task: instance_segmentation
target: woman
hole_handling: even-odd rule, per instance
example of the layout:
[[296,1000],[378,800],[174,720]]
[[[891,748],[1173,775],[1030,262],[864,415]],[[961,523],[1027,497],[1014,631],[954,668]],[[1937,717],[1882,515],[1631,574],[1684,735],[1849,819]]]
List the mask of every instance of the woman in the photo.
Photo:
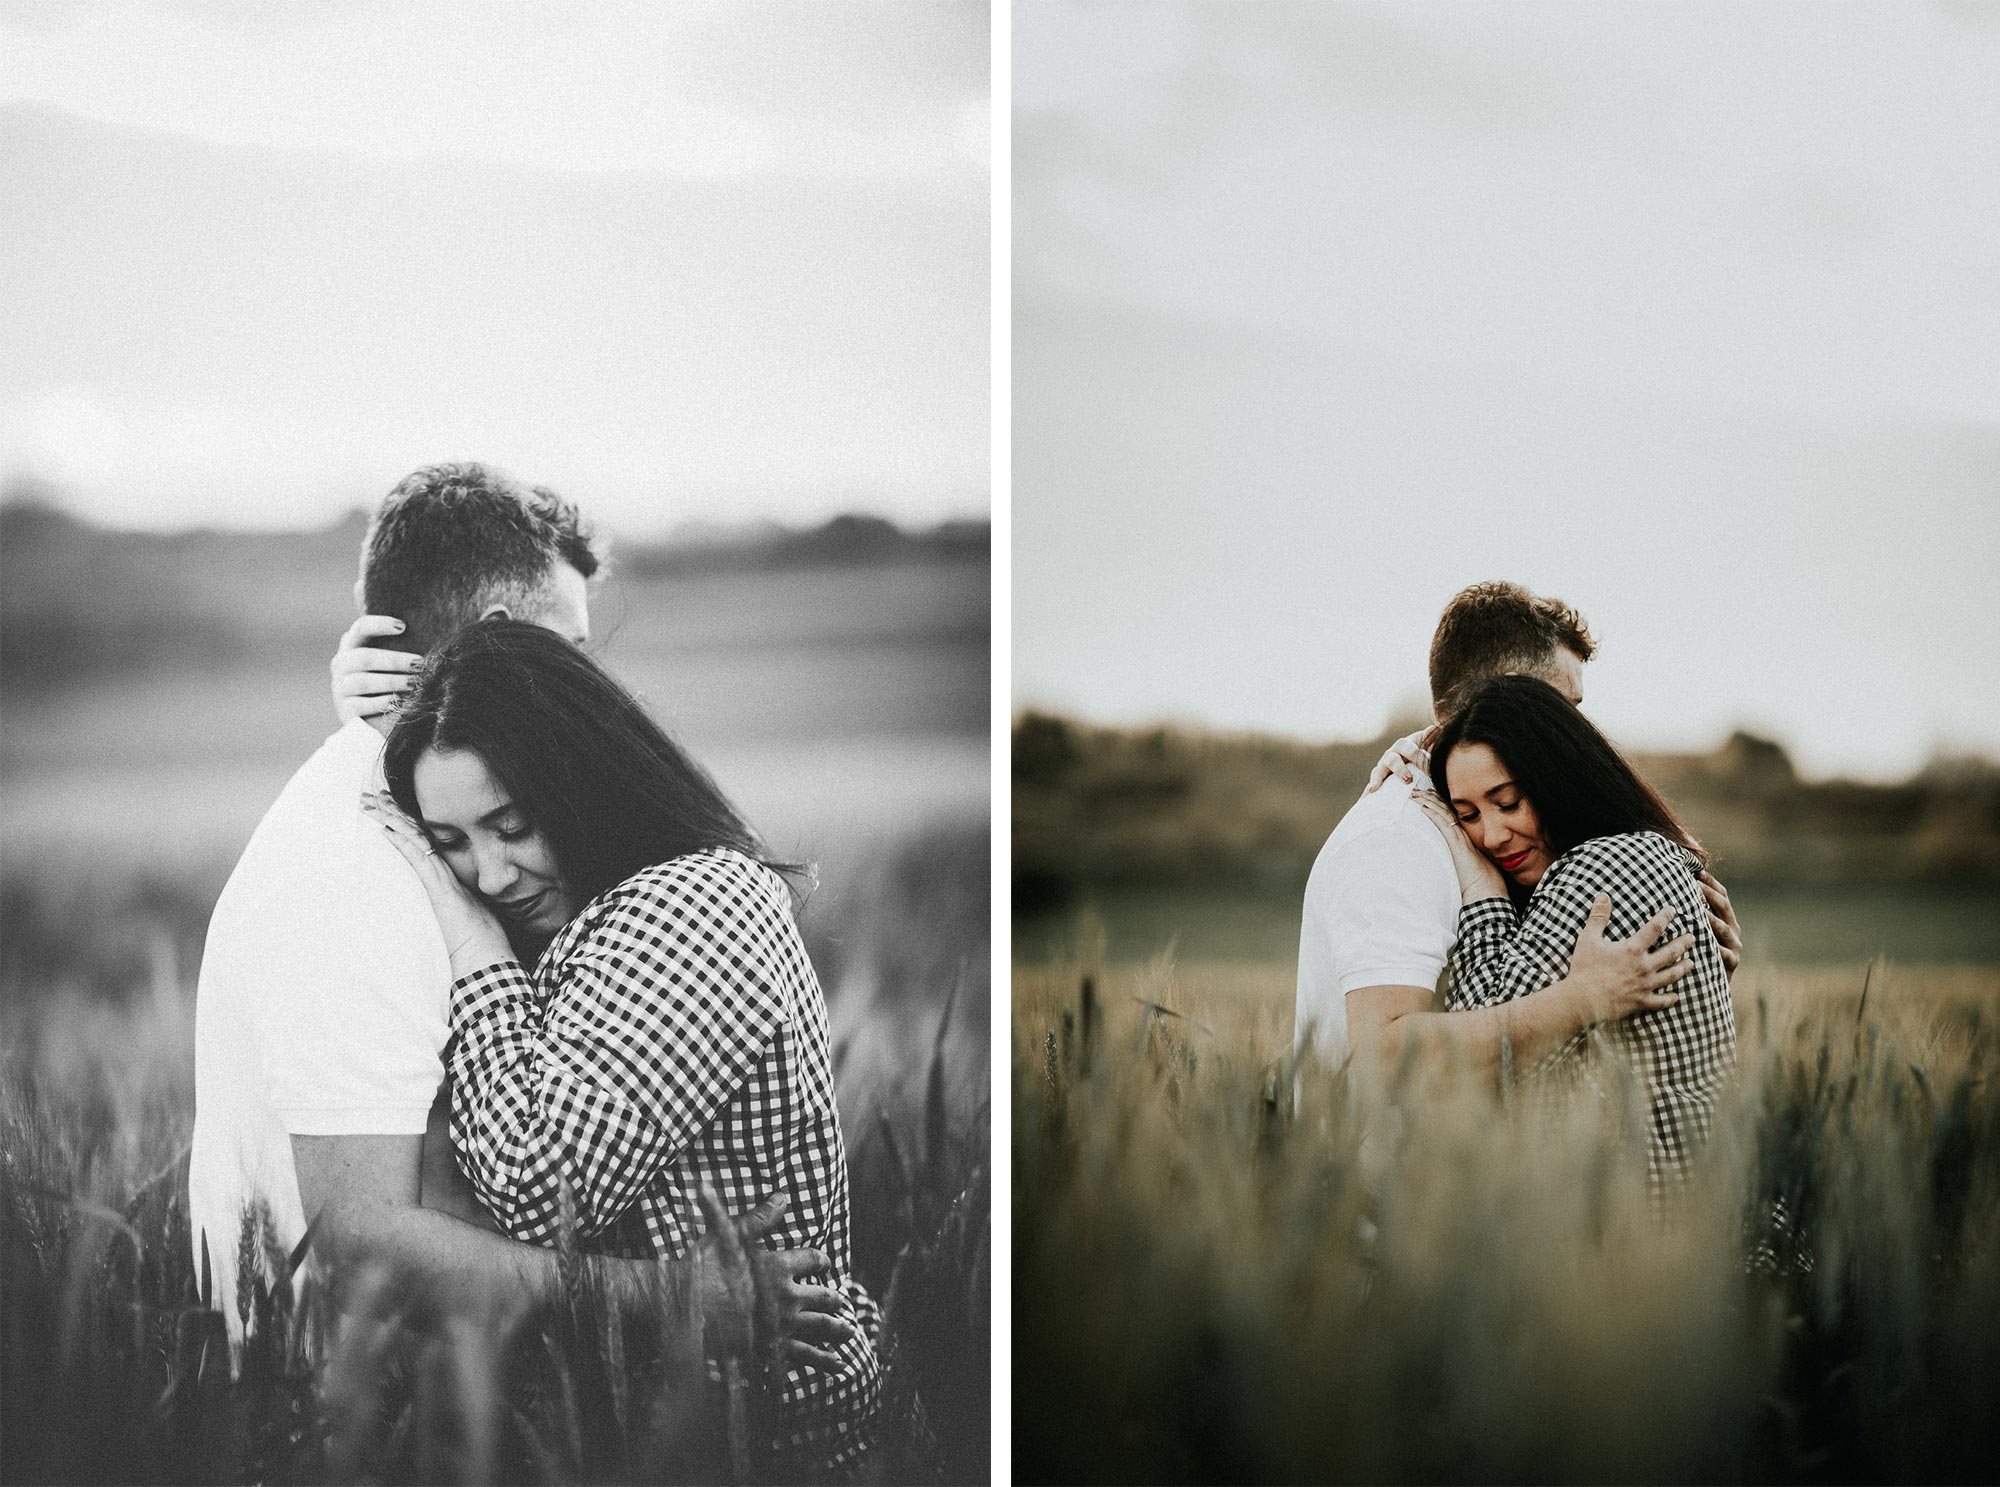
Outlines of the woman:
[[[1643,1078],[1651,1104],[1648,1140],[1648,1182],[1657,1192],[1680,1181],[1708,1133],[1716,1100],[1735,1062],[1735,1021],[1726,972],[1698,879],[1704,854],[1663,801],[1583,715],[1546,682],[1527,676],[1501,676],[1480,684],[1436,737],[1429,761],[1437,789],[1422,802],[1451,848],[1462,900],[1447,1006],[1456,1009],[1491,1006],[1534,993],[1562,977],[1571,947],[1597,895],[1608,894],[1614,906],[1613,933],[1629,934],[1661,904],[1677,908],[1679,925],[1693,934],[1690,970],[1673,1005],[1603,1025],[1603,1037]],[[1581,1036],[1556,1056],[1589,1072]]]
[[734,1215],[783,1194],[790,1208],[767,1243],[823,1250],[866,1325],[819,1368],[788,1367],[781,1394],[789,1448],[800,1461],[838,1468],[858,1462],[881,1387],[872,1340],[880,1315],[850,1275],[847,1161],[835,1107],[824,1000],[794,924],[786,881],[719,789],[620,686],[568,642],[539,626],[499,618],[470,625],[434,653],[405,697],[382,759],[393,803],[377,797],[368,808],[416,868],[435,906],[451,958],[451,1137],[461,1166],[495,1219],[516,1239],[553,1246],[568,1223],[585,1248],[626,1256],[685,1256],[703,1231],[700,1189],[711,1187]]

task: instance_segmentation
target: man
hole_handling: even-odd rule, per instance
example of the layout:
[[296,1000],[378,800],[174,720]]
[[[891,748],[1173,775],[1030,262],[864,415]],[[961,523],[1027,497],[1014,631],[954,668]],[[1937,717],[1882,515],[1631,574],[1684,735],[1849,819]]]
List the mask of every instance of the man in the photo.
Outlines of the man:
[[[416,1292],[444,1315],[506,1321],[555,1287],[556,1255],[495,1233],[458,1177],[432,1113],[442,1086],[451,969],[426,893],[385,836],[359,813],[364,789],[381,789],[380,753],[394,713],[348,720],[297,773],[260,823],[218,900],[209,929],[196,995],[196,1124],[188,1178],[194,1260],[240,1344],[250,1315],[255,1270],[269,1286],[312,1224],[314,1255],[379,1262],[414,1282]],[[580,645],[588,639],[588,585],[599,559],[573,505],[478,464],[441,464],[416,471],[390,492],[368,528],[354,597],[364,613],[395,617],[409,665],[464,624],[498,614],[542,624]],[[800,1250],[758,1262],[782,1278],[824,1267],[824,1256]],[[839,1336],[848,1324],[831,1314],[800,1330],[794,1355],[814,1356],[805,1339]],[[830,1292],[792,1285],[787,1298],[836,1311]],[[243,1235],[246,1210],[258,1232]]]
[[[1394,778],[1364,794],[1336,827],[1315,861],[1304,896],[1294,1041],[1337,1064],[1350,1056],[1364,1086],[1394,1067],[1413,1036],[1497,1076],[1504,1042],[1523,1065],[1560,1045],[1574,1030],[1533,998],[1492,1008],[1450,1013],[1434,1011],[1435,992],[1452,947],[1461,900],[1448,847],[1411,798],[1431,785],[1420,770],[1406,765],[1400,788]],[[1581,616],[1557,600],[1537,597],[1515,584],[1494,582],[1471,586],[1450,600],[1437,626],[1428,660],[1434,719],[1442,723],[1473,684],[1498,674],[1536,675],[1580,707],[1583,669],[1596,647]],[[1671,947],[1648,951],[1666,917],[1623,942],[1606,940],[1609,904],[1602,897],[1574,947],[1569,976],[1578,985],[1609,985],[1640,972],[1665,976]],[[1726,967],[1732,974],[1740,960],[1741,937],[1724,889],[1705,874],[1703,888]]]

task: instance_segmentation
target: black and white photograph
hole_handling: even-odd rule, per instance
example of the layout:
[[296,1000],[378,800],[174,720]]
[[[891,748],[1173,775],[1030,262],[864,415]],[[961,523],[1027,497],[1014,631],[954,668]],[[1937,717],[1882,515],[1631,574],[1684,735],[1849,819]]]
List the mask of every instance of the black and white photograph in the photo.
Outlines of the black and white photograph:
[[10,1482],[974,1482],[990,1473],[991,451],[990,14],[980,3],[169,3],[1,6],[0,490],[0,910],[0,1476]]

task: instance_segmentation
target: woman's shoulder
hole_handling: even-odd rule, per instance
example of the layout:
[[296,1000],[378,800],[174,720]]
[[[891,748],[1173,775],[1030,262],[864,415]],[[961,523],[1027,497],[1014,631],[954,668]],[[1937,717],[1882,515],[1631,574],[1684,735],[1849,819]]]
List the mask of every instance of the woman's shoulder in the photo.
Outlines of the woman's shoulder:
[[684,906],[694,904],[743,913],[761,914],[786,902],[783,883],[773,870],[733,847],[715,847],[681,855],[640,869],[601,895],[599,901],[608,907],[654,904]]
[[1652,881],[1679,876],[1693,877],[1700,864],[1686,848],[1651,830],[1594,837],[1569,850],[1552,866],[1550,876],[1587,875],[1594,880],[1636,878]]
[[760,942],[782,934],[791,922],[784,881],[771,869],[734,848],[718,847],[689,853],[641,868],[600,894],[570,921],[551,947],[550,958],[558,962],[588,946],[639,940],[651,944],[696,944],[716,936],[747,936]]

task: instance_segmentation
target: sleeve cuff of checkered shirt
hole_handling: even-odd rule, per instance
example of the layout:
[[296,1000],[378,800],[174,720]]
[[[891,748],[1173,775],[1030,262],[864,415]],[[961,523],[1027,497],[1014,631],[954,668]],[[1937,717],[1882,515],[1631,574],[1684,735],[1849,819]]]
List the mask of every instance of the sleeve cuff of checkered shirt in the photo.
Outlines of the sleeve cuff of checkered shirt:
[[508,959],[484,967],[457,980],[452,986],[449,999],[449,1020],[453,1028],[460,1027],[500,1004],[524,996],[532,999],[533,989],[522,966],[517,960]]
[[1517,925],[1511,901],[1503,897],[1489,897],[1476,900],[1462,907],[1458,918],[1457,933],[1460,939],[1485,931],[1499,930],[1502,934],[1510,933]]

